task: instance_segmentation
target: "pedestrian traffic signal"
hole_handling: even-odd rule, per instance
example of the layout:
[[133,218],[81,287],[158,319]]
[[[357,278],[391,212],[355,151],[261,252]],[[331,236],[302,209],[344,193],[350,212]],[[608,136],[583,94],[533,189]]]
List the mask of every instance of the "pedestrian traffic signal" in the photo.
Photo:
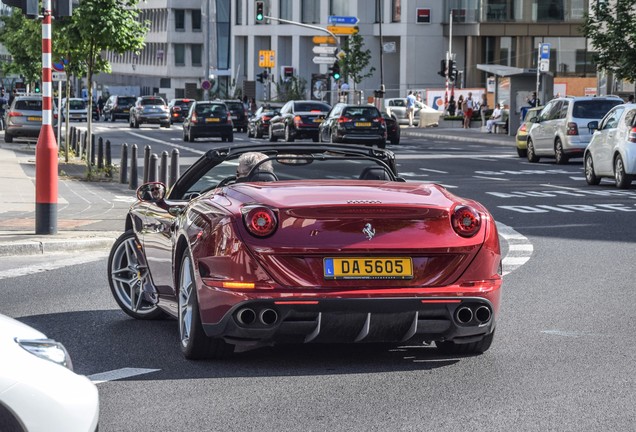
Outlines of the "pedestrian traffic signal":
[[256,1],[255,4],[255,18],[257,22],[262,22],[264,18],[264,2],[262,1]]
[[29,18],[36,18],[39,14],[38,6],[39,2],[38,0],[1,0],[5,5],[13,7],[20,9],[23,13],[25,15]]
[[334,80],[338,80],[341,78],[340,69],[340,65],[338,60],[336,60],[330,68],[330,73]]

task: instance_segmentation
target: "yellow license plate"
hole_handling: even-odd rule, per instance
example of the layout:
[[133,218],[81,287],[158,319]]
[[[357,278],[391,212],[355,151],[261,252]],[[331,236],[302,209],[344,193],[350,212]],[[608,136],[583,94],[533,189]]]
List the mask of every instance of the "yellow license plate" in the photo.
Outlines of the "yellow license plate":
[[322,123],[323,121],[323,119],[319,118],[317,118],[313,120],[313,122]]
[[371,125],[371,123],[369,122],[356,122],[355,125],[357,127],[370,127]]
[[26,120],[31,121],[42,121],[42,117],[38,116],[30,116],[26,118],[28,119]]
[[218,118],[206,118],[206,122],[210,123],[213,122],[220,122],[220,119]]
[[345,258],[324,258],[323,262],[324,266],[324,279],[411,279],[413,276],[413,270],[412,259],[409,257],[387,257],[365,258],[343,257]]
[[125,109],[124,108],[123,113],[129,113],[129,109]]

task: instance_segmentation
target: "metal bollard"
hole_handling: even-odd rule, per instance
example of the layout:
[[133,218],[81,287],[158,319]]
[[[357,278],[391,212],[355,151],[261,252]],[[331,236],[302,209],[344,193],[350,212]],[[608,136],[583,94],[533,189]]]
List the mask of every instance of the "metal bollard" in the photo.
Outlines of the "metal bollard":
[[169,186],[174,185],[180,174],[179,161],[179,149],[173,149],[171,153],[170,175],[169,180]]
[[137,190],[138,185],[138,174],[137,151],[137,145],[133,143],[131,150],[131,167],[129,183],[129,188]]
[[128,182],[127,164],[128,150],[128,144],[123,142],[121,150],[120,169],[120,178],[119,183],[124,184]]
[[[96,152],[96,146],[95,135],[91,133],[90,137],[91,161],[91,166],[95,166]],[[87,132],[87,138],[89,137]]]
[[98,139],[98,145],[97,143],[98,148],[97,159],[97,165],[98,169],[103,169],[104,167],[104,147],[103,138],[100,136]]
[[106,140],[105,145],[105,165],[107,169],[106,174],[107,177],[112,178],[112,161],[111,144],[109,140]]
[[82,159],[83,153],[83,135],[81,131],[78,131],[78,156],[81,160]]
[[159,158],[157,154],[152,154],[150,157],[149,163],[148,176],[148,181],[146,182],[156,182],[158,178],[158,162]]
[[149,176],[148,172],[149,168],[149,161],[151,153],[151,146],[147,145],[146,144],[144,151],[144,156],[143,177],[143,182],[146,183],[149,181]]
[[159,181],[163,183],[167,186],[168,186],[167,177],[168,179],[168,153],[167,151],[163,151],[161,155],[161,158],[159,174]]

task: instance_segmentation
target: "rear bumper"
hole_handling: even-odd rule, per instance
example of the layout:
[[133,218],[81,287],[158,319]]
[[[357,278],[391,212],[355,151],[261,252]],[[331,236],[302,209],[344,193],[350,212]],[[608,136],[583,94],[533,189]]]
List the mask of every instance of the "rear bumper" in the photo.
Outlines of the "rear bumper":
[[190,133],[193,138],[216,137],[222,137],[230,135],[233,133],[233,125],[229,124],[223,125],[218,125],[211,127],[203,125],[204,126],[191,126]]
[[138,122],[140,123],[159,124],[164,124],[169,123],[170,119],[169,115],[170,114],[166,113],[165,114],[143,115],[138,116]]

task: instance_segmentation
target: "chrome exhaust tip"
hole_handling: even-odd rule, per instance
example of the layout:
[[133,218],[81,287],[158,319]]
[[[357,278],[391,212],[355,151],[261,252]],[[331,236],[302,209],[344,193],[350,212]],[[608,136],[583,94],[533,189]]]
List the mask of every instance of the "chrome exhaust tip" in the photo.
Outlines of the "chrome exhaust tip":
[[256,319],[256,313],[251,309],[247,308],[243,308],[238,311],[236,315],[236,318],[239,323],[243,325],[250,325],[254,323]]
[[491,318],[492,314],[490,310],[487,306],[481,306],[476,309],[475,313],[475,317],[480,323],[484,323],[488,322]]
[[259,318],[261,323],[265,325],[270,326],[276,323],[278,319],[278,315],[276,311],[272,309],[265,309],[260,312]]
[[473,318],[473,313],[471,309],[467,307],[462,307],[457,310],[457,311],[455,315],[458,322],[462,324],[466,324],[470,322]]

